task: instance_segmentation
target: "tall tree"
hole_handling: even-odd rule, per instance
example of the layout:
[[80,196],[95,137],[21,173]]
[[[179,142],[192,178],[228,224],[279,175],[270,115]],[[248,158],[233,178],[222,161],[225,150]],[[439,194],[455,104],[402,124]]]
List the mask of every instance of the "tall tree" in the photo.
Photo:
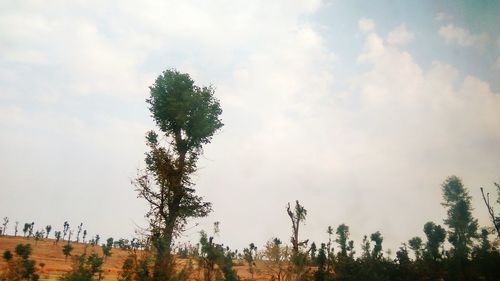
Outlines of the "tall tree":
[[308,240],[299,241],[299,230],[300,224],[304,222],[307,215],[307,210],[300,204],[298,200],[296,200],[295,207],[292,209],[289,202],[287,208],[287,213],[291,220],[292,224],[292,234],[291,238],[292,248],[292,255],[297,255],[299,252],[299,247],[303,245],[307,244]]
[[146,100],[153,118],[161,133],[151,131],[146,134],[146,142],[149,149],[145,158],[146,167],[144,171],[140,171],[137,178],[133,182],[140,197],[148,202],[150,209],[145,216],[149,219],[152,245],[156,253],[153,275],[153,280],[171,280],[173,272],[172,246],[175,237],[183,231],[188,218],[195,217],[205,217],[211,210],[211,204],[203,201],[202,197],[196,195],[191,178],[197,168],[196,163],[203,150],[203,145],[210,143],[212,137],[223,125],[219,117],[222,112],[219,102],[214,96],[214,90],[213,86],[203,87],[196,86],[189,75],[173,70],[165,70],[156,80],[150,88],[150,97]]
[[472,217],[471,197],[459,178],[455,176],[449,176],[442,185],[442,189],[444,202],[441,204],[447,208],[447,217],[443,222],[449,227],[448,240],[453,245],[452,252],[453,256],[460,259],[467,259],[470,253],[473,241],[473,238],[477,238],[478,221]]

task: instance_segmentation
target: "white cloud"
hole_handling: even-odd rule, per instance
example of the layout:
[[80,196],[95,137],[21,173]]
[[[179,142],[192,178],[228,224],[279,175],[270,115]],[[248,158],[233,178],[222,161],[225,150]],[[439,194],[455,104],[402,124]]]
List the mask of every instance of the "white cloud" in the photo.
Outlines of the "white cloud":
[[375,28],[375,22],[371,19],[363,18],[358,21],[358,27],[361,31],[366,32],[373,31]]
[[489,35],[486,33],[474,34],[467,30],[456,26],[452,24],[448,24],[448,25],[440,27],[439,31],[439,35],[444,38],[446,42],[456,44],[460,46],[467,47],[481,47],[488,43],[489,39]]
[[415,37],[413,33],[407,30],[405,25],[403,24],[402,24],[390,32],[387,37],[387,41],[389,44],[398,45],[402,45],[407,44],[413,41]]

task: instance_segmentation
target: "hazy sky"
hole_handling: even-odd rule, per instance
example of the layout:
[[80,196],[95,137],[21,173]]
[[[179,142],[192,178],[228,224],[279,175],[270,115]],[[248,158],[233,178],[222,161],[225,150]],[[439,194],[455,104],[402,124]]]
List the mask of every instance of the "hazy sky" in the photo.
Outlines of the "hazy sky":
[[480,200],[480,185],[493,190],[493,182],[500,180],[500,1],[288,1],[4,1],[0,2],[0,215],[22,223],[35,221],[37,229],[51,223],[57,231],[67,219],[73,227],[82,221],[91,235],[130,237],[137,226],[145,226],[146,203],[137,197],[130,182],[143,163],[145,131],[155,128],[144,101],[155,78],[167,67],[190,73],[198,85],[214,84],[223,109],[223,129],[206,148],[196,176],[197,191],[213,204],[214,213],[186,232],[183,240],[198,241],[200,229],[210,230],[213,221],[221,221],[220,241],[238,249],[253,241],[259,246],[274,236],[288,242],[291,228],[285,209],[286,203],[299,199],[309,212],[302,235],[318,242],[327,241],[326,227],[347,223],[351,228],[351,238],[359,245],[363,235],[380,230],[384,238],[384,249],[395,248],[415,235],[423,236],[423,224],[431,220],[442,225],[444,217],[440,185],[448,175],[459,175],[474,198],[474,214],[483,226],[488,224],[486,209]]

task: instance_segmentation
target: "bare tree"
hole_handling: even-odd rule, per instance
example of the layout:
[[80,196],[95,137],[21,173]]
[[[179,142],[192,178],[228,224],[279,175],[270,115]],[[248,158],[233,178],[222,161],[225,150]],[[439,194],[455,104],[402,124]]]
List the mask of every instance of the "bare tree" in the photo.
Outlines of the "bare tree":
[[[481,186],[480,190],[481,190],[483,200],[486,206],[492,222],[497,233],[497,235],[500,239],[500,213],[499,215],[495,215],[494,209],[490,201],[489,193],[484,194],[484,190]],[[497,203],[500,204],[500,184],[496,183],[493,184],[497,187],[498,196]]]
[[3,229],[2,234],[5,235],[6,233],[7,225],[9,221],[9,218],[8,217],[4,217],[3,222]]
[[287,213],[291,220],[292,224],[292,235],[291,239],[293,255],[297,255],[299,252],[299,247],[307,244],[309,240],[299,241],[299,228],[300,224],[304,222],[307,214],[307,210],[301,205],[297,199],[296,201],[295,208],[292,210],[289,202],[287,208]]

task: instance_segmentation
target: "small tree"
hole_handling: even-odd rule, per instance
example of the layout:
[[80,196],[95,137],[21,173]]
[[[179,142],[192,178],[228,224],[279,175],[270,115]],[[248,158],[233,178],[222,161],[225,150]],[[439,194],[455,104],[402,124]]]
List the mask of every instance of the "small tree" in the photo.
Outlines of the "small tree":
[[243,257],[246,262],[247,262],[248,266],[249,273],[251,274],[251,278],[252,280],[254,279],[255,267],[256,266],[255,262],[255,258],[257,251],[257,247],[253,244],[255,243],[250,243],[249,248],[244,248],[243,253]]
[[332,249],[332,245],[331,244],[332,240],[331,238],[333,234],[334,230],[331,226],[328,226],[327,229],[328,238],[328,242],[326,246],[327,246],[327,256],[331,256],[330,255]]
[[68,256],[71,256],[71,253],[73,249],[73,245],[72,247],[69,243],[65,245],[64,245],[62,250],[65,257],[65,261],[67,260]]
[[70,225],[69,224],[66,220],[63,225],[63,241],[64,241],[66,236],[68,233]]
[[288,246],[282,246],[281,240],[277,238],[273,238],[267,242],[264,248],[264,255],[266,258],[268,264],[267,269],[272,272],[271,280],[282,281],[286,280],[287,276],[287,272],[286,265],[288,260],[290,256],[290,252]]
[[47,225],[45,228],[46,232],[46,237],[47,239],[52,229],[52,226],[51,225]]
[[7,262],[11,261],[13,257],[12,253],[8,250],[6,250],[3,255],[4,260]]
[[[199,268],[203,270],[203,280],[208,281],[215,280],[238,281],[239,279],[233,267],[232,259],[235,255],[230,251],[229,247],[224,248],[223,245],[214,242],[214,237],[208,237],[204,231],[200,231],[200,253],[198,257],[199,264]],[[186,276],[190,268],[184,268],[181,272],[180,276]],[[215,228],[218,228],[218,224],[214,224]]]
[[326,252],[326,244],[322,243],[318,253],[317,260],[317,264],[318,268],[316,272],[314,274],[314,281],[327,281],[334,280],[334,276],[333,272],[329,271],[328,268],[327,264],[328,262]]
[[44,232],[43,230],[39,230],[37,231],[36,231],[34,236],[35,240],[35,244],[37,244],[38,241],[43,240],[44,236]]
[[56,231],[54,232],[55,240],[54,244],[57,244],[61,238],[61,231]]
[[371,256],[375,259],[381,259],[382,257],[382,245],[383,237],[382,237],[380,232],[378,231],[372,234],[371,234],[370,238],[375,244],[373,248]]
[[83,233],[83,237],[82,238],[84,244],[86,242],[87,230],[84,230]]
[[17,237],[18,229],[19,222],[17,220],[15,223],[15,231],[14,236]]
[[29,223],[25,223],[23,229],[23,236],[26,237],[26,235],[28,232],[30,228],[30,224]]
[[367,235],[364,235],[362,242],[361,249],[362,247],[362,258],[366,259],[370,258],[371,247],[370,242]]
[[104,244],[102,245],[102,249],[104,257],[105,262],[108,256],[109,258],[112,255],[111,250],[112,252],[113,243],[114,239],[110,237],[110,238],[107,239],[106,244]]
[[101,280],[102,271],[103,259],[95,253],[90,254],[92,255],[87,256],[86,254],[78,255],[73,258],[73,263],[71,271],[63,275],[60,279],[62,281],[90,281],[95,280],[94,277],[96,274],[100,274],[98,280]]
[[431,259],[433,261],[437,261],[441,260],[441,254],[439,250],[446,237],[446,233],[445,229],[440,226],[435,224],[432,222],[427,222],[424,226],[424,232],[426,235],[427,239],[425,255],[427,259]]
[[29,226],[28,233],[28,237],[32,237],[34,233],[33,234],[34,228],[34,222],[32,222]]
[[413,250],[415,257],[416,260],[420,260],[422,256],[422,244],[423,246],[422,239],[419,237],[414,237],[408,241],[408,244],[411,250]]
[[477,237],[478,221],[472,217],[471,197],[459,178],[455,176],[449,176],[442,185],[443,197],[444,201],[442,205],[448,208],[447,213],[448,217],[444,222],[449,228],[448,241],[453,245],[452,252],[453,256],[459,259],[467,259],[470,253],[473,240],[472,239]]

